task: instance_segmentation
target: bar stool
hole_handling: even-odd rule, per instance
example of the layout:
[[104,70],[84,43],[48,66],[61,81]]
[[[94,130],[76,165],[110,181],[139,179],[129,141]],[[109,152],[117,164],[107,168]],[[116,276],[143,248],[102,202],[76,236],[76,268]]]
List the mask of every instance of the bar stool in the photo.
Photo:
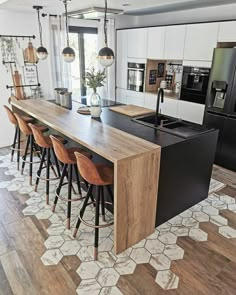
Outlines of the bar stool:
[[[11,146],[11,161],[13,161],[14,156],[14,152],[17,151],[17,168],[19,171],[20,157],[20,151],[22,150],[20,146],[21,140],[21,134],[16,117],[13,112],[8,106],[4,105],[4,107],[7,113],[9,121],[15,126],[15,131],[13,143]],[[33,122],[34,119],[32,117],[28,116],[22,116],[23,119],[28,123]]]
[[[80,148],[75,147],[69,148],[65,148],[60,140],[54,136],[50,135],[52,142],[54,150],[58,160],[63,164],[63,167],[59,184],[56,190],[56,194],[54,202],[52,209],[52,212],[54,212],[57,204],[58,198],[68,202],[67,211],[67,229],[70,229],[71,211],[71,203],[75,201],[83,200],[80,184],[78,169],[76,164],[76,160],[74,152],[78,152],[82,154],[87,158],[92,158],[92,155],[88,152]],[[72,179],[73,167],[75,173],[78,187],[79,197],[72,199],[72,193],[71,195],[72,185]],[[61,189],[63,185],[68,185],[68,194],[67,198],[60,196]],[[64,182],[64,178],[68,175],[68,182]]]
[[[46,203],[48,206],[49,202],[49,187],[50,181],[60,179],[61,174],[60,173],[60,169],[58,161],[54,151],[52,142],[49,136],[45,136],[41,130],[40,129],[40,128],[33,124],[29,124],[30,127],[33,133],[34,138],[37,145],[42,148],[41,162],[40,163],[38,172],[37,170],[37,175],[35,187],[35,191],[36,193],[37,189],[39,182],[40,178],[41,179],[46,181]],[[55,137],[59,140],[64,144],[68,143],[65,139],[60,136],[56,135],[52,135]],[[57,175],[51,161],[51,154],[53,155],[55,164],[57,169]],[[50,178],[50,167],[51,167],[55,175],[55,177],[54,178]],[[41,173],[43,169],[46,169],[46,178],[41,177]],[[46,164],[47,165],[43,166],[45,162],[45,156],[46,158]]]
[[[27,137],[27,141],[23,157],[22,158],[22,167],[21,174],[23,174],[25,165],[25,163],[28,163],[29,165],[29,182],[31,186],[32,184],[32,179],[33,167],[33,163],[41,163],[39,162],[33,161],[33,157],[34,151],[37,155],[42,152],[40,151],[39,151],[35,143],[33,133],[27,122],[25,121],[23,117],[17,114],[15,114],[16,117],[18,122],[19,128],[23,134],[25,134]],[[46,126],[38,124],[34,124],[43,132],[47,132],[48,130],[48,128]],[[28,149],[30,146],[30,154],[29,152],[30,160],[26,162],[26,158],[28,154]]]
[[[74,239],[76,236],[81,222],[90,227],[95,228],[94,253],[94,260],[97,260],[98,252],[99,228],[104,228],[113,225],[113,222],[105,224],[99,225],[99,219],[100,203],[101,205],[101,209],[104,222],[105,220],[105,203],[113,205],[113,196],[111,186],[113,184],[114,172],[113,168],[107,165],[99,164],[95,164],[89,159],[82,154],[76,152],[75,154],[77,161],[77,165],[81,175],[89,184],[89,187],[82,207],[80,211],[78,220],[73,235]],[[95,221],[95,225],[91,224],[83,220],[83,216],[87,206],[91,205],[92,202],[89,203],[90,194],[91,194],[94,186],[98,187],[97,188],[96,200]],[[110,198],[110,202],[105,202],[104,195],[104,187],[106,187]]]

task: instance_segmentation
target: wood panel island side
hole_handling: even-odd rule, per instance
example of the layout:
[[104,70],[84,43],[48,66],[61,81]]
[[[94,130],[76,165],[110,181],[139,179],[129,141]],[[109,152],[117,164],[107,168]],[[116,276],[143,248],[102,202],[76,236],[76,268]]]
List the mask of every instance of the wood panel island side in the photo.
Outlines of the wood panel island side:
[[114,167],[114,248],[115,254],[118,254],[152,234],[155,228],[159,174],[161,151],[160,146],[107,125],[90,117],[78,114],[75,110],[68,110],[44,100],[37,101],[33,100],[25,100],[17,101],[13,100],[11,103],[15,108],[28,114],[55,130],[83,146],[113,163]]

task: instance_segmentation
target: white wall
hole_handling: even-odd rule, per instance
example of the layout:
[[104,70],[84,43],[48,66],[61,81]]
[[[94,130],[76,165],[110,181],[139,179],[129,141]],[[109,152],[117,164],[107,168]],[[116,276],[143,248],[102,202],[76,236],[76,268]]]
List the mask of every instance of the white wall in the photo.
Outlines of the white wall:
[[[36,12],[28,13],[27,14],[15,12],[11,12],[4,10],[0,10],[0,34],[3,35],[5,34],[10,35],[35,35],[37,39],[33,40],[34,47],[39,47],[38,25]],[[10,95],[10,91],[6,89],[6,85],[12,85],[11,79],[5,68],[2,64],[2,59],[0,53],[0,92],[1,96],[0,101],[0,147],[7,146],[11,144],[13,139],[14,129],[12,125],[9,122],[2,105],[6,104],[7,106],[7,101]],[[52,94],[51,75],[51,68],[49,59],[39,62],[38,65],[39,82],[41,83],[43,91],[45,97],[49,99]],[[48,17],[42,18],[43,32],[43,43],[46,48],[49,48],[49,32]]]
[[129,16],[125,15],[121,16],[117,16],[116,21],[116,29],[126,28],[143,27],[164,25],[189,23],[202,22],[214,21],[229,20],[236,19],[236,4],[232,4],[230,5],[226,5],[189,10],[179,11],[166,13],[162,13],[150,15],[140,16]]

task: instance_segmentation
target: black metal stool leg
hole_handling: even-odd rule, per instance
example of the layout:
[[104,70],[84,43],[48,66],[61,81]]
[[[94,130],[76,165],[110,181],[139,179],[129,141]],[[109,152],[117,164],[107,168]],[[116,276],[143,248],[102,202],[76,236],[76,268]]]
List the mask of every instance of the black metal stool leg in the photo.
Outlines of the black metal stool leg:
[[59,163],[57,157],[56,157],[54,149],[52,147],[51,151],[52,149],[52,152],[54,159],[57,170],[57,173],[60,178],[61,174]]
[[105,218],[105,204],[104,193],[104,189],[105,188],[101,187],[101,204],[102,218],[104,222],[106,221]]
[[20,144],[21,138],[21,132],[19,128],[19,126],[17,126],[18,131],[17,144],[17,170],[19,170],[20,164],[20,152],[21,142]]
[[90,197],[91,197],[92,189],[93,189],[93,185],[90,185],[87,192],[84,202],[79,214],[80,214],[80,216],[77,221],[75,229],[73,235],[74,239],[76,237],[79,227],[81,223],[81,219],[79,218],[83,218],[84,213]]
[[14,154],[16,146],[17,137],[18,133],[18,128],[16,125],[15,129],[15,133],[13,142],[12,146],[11,157],[11,163],[13,160]]
[[82,197],[81,186],[80,185],[80,181],[78,169],[76,164],[72,165],[74,166],[75,174],[76,174],[76,178],[77,182],[78,190],[80,197]]
[[37,189],[39,182],[42,170],[43,165],[45,160],[46,151],[45,147],[42,152],[41,162],[40,163],[39,170],[37,171],[37,175],[35,187],[35,192],[37,192]]
[[72,185],[72,164],[69,164],[68,167],[68,199],[67,216],[67,229],[70,229],[71,215],[71,201]]
[[98,250],[99,234],[99,215],[100,201],[100,197],[101,189],[98,185],[98,191],[96,197],[96,207],[95,224],[95,232],[94,249],[94,260],[97,260],[98,254]]
[[49,187],[50,179],[49,181],[50,175],[50,148],[45,149],[47,150],[46,153],[47,155],[46,166],[47,164],[46,169],[46,203],[48,206],[49,202]]
[[56,190],[56,195],[54,201],[53,207],[52,208],[52,212],[55,212],[56,204],[57,206],[58,196],[60,193],[64,178],[66,176],[67,170],[67,164],[64,164],[62,171],[61,177],[59,183],[59,184]]
[[114,205],[114,198],[111,187],[112,186],[108,185],[106,187],[109,194],[110,200]]
[[29,146],[30,142],[30,137],[28,134],[27,141],[24,154],[22,158],[23,159],[22,166],[21,174],[23,174],[25,165],[25,161],[26,159]]
[[33,135],[30,135],[30,158],[29,169],[30,167],[29,172],[29,184],[32,185],[32,181],[33,165],[33,150],[34,142],[33,142],[34,140]]

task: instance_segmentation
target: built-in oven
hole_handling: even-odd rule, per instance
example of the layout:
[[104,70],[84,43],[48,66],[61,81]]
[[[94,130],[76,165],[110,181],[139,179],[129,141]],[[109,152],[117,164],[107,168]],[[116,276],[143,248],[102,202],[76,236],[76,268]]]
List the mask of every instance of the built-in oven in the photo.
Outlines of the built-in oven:
[[180,100],[182,100],[201,104],[205,104],[207,92],[210,73],[210,69],[208,68],[190,67],[184,66],[183,69],[183,73],[181,89]]
[[143,92],[144,90],[145,72],[145,64],[137,63],[128,63],[128,73],[127,77],[128,77],[127,89],[139,92]]

